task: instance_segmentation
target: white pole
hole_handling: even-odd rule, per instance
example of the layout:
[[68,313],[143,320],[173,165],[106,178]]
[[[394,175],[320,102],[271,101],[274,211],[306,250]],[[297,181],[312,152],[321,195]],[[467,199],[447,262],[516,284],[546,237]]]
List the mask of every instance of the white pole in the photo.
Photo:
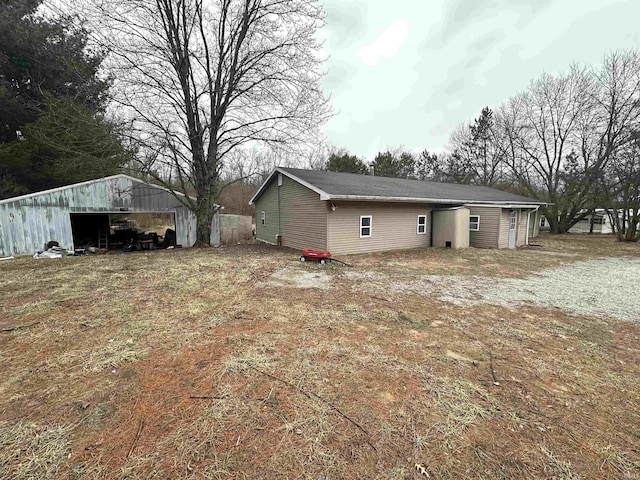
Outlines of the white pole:
[[527,220],[527,225],[525,239],[525,244],[528,245],[529,236],[530,218],[531,213],[537,212],[539,208],[539,206],[532,210],[528,213]]

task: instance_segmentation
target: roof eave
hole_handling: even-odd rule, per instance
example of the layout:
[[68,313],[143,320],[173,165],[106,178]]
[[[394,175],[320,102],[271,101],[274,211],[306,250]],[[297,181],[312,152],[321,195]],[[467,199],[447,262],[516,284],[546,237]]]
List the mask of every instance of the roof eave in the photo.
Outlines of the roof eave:
[[498,208],[538,208],[541,206],[548,205],[544,202],[483,202],[482,203],[466,202],[465,206],[481,207]]
[[248,205],[254,205],[257,200],[262,194],[276,173],[282,174],[293,180],[311,190],[319,194],[321,200],[329,200],[330,195],[326,192],[279,167],[276,167],[268,176],[258,190],[250,200]]

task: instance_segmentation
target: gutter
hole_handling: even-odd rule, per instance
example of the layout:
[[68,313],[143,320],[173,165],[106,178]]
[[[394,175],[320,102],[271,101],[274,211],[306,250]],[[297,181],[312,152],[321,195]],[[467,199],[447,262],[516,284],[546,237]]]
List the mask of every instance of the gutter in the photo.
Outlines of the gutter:
[[545,205],[550,205],[545,202],[525,203],[516,204],[502,203],[492,203],[490,204],[485,202],[476,204],[474,203],[466,203],[465,206],[481,207],[488,208],[523,208],[527,209],[534,208],[537,210],[540,206]]
[[334,195],[325,193],[320,195],[320,200],[337,200],[360,201],[400,202],[413,203],[419,203],[452,204],[457,205],[462,204],[465,206],[471,205],[480,207],[483,206],[490,207],[513,208],[532,208],[547,203],[541,202],[535,202],[516,204],[505,203],[505,201],[486,201],[478,202],[461,199],[448,199],[436,198],[414,197],[397,197],[375,196],[353,195]]

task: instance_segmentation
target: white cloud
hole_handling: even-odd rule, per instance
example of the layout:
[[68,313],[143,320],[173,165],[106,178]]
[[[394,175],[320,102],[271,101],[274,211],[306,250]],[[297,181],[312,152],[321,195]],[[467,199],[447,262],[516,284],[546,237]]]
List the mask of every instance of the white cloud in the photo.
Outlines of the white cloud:
[[409,23],[406,19],[402,19],[390,25],[377,37],[373,43],[364,47],[358,51],[358,55],[364,63],[371,66],[375,65],[383,58],[390,58],[396,55],[407,38],[409,33]]

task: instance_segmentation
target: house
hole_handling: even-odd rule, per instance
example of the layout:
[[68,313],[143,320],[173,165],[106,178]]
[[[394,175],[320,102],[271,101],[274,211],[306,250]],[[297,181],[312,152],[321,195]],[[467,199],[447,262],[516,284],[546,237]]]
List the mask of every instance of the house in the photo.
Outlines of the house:
[[[192,246],[196,240],[196,216],[178,198],[181,194],[174,194],[163,187],[121,174],[47,190],[0,201],[0,256],[31,254],[38,250],[42,250],[47,242],[54,240],[67,249],[75,247],[79,238],[90,238],[95,246],[107,246],[106,238],[112,222],[110,218],[114,215],[122,216],[130,213],[169,213],[173,215],[177,243],[187,247]],[[212,244],[219,244],[219,215],[215,216],[212,226]]]
[[529,237],[538,235],[538,209],[544,202],[486,187],[411,180],[355,174],[277,167],[268,177],[250,201],[256,208],[256,238],[260,241],[298,249],[311,248],[330,251],[336,254],[346,254],[431,246],[461,248],[472,246],[484,248],[510,248],[528,244]]
[[[568,231],[568,233],[576,233],[581,234],[585,233],[602,234],[610,234],[614,232],[614,229],[611,220],[612,216],[615,217],[614,210],[608,210],[612,214],[607,213],[607,210],[598,208],[591,213],[577,221]],[[549,230],[550,226],[547,218],[543,215],[540,216],[540,230]],[[586,210],[582,210],[577,214],[579,216],[587,212]],[[618,211],[618,217],[622,218],[623,211]]]
[[[613,233],[613,230],[609,215],[607,213],[605,209],[596,209],[593,213],[580,220],[567,231],[570,233],[585,233],[608,234]],[[621,216],[623,212],[619,212],[618,215]],[[613,213],[613,214],[615,218],[615,213]]]

